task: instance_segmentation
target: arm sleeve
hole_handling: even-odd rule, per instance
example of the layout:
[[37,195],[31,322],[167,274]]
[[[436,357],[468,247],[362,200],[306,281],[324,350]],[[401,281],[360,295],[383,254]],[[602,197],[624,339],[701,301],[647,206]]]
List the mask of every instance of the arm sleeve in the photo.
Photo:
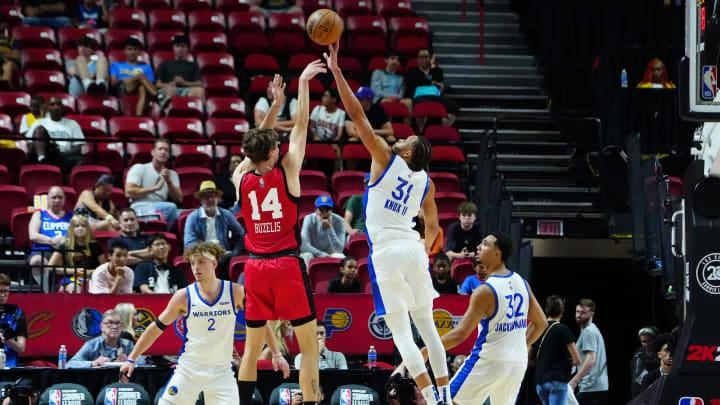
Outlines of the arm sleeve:
[[90,342],[86,342],[76,354],[68,361],[67,366],[69,368],[90,368],[92,365],[92,359],[89,359],[90,353],[90,348],[89,346]]
[[143,187],[142,176],[141,174],[142,170],[140,164],[134,164],[130,169],[127,174],[126,180],[126,184],[128,183],[132,183],[141,187]]
[[254,110],[260,110],[266,113],[267,113],[269,109],[269,105],[268,100],[264,97],[260,97],[256,103],[254,107]]
[[148,80],[154,83],[156,81],[154,73],[151,66],[144,64],[142,68],[146,77],[148,78]]
[[570,343],[575,341],[575,338],[571,331],[567,326],[563,325],[562,332],[562,333],[561,337],[564,345],[566,346]]
[[315,226],[314,213],[311,213],[306,216],[303,222],[303,225],[301,233],[301,238],[302,242],[301,249],[302,252],[307,252],[311,253],[315,256],[326,256],[326,254],[313,246],[311,243],[312,239],[311,235],[312,229]]
[[315,106],[310,114],[309,120],[312,121],[317,121],[318,119],[319,111],[319,107],[321,106]]
[[76,121],[72,120],[71,122],[72,132],[72,139],[81,139],[79,140],[85,139],[84,135],[80,126]]
[[472,294],[472,289],[470,285],[470,280],[469,282],[471,276],[467,277],[466,277],[461,287],[460,288],[460,293],[464,293],[469,295]]
[[[116,76],[116,78],[119,74],[119,65],[117,62],[113,62],[110,67],[110,75],[112,76]],[[119,80],[119,77],[118,78]]]

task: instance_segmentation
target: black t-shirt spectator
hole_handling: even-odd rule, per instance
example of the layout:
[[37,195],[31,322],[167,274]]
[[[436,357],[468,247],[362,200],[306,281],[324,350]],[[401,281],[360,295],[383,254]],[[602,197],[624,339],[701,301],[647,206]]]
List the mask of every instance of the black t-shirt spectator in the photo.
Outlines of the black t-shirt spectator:
[[432,81],[443,82],[444,78],[442,70],[437,67],[430,69],[430,74],[426,75],[417,67],[413,67],[407,71],[405,77],[406,81],[404,98],[413,98],[415,91],[418,86],[432,85]]
[[61,242],[57,249],[62,253],[64,266],[68,266],[81,267],[85,269],[96,269],[100,264],[98,257],[104,254],[104,252],[101,247],[97,242],[91,242],[89,247],[76,244],[74,250],[75,253],[83,252],[83,256],[78,254],[74,257],[74,263],[68,262],[65,242]]
[[125,243],[128,247],[130,251],[145,249],[148,247],[147,242],[145,237],[140,235],[130,237],[122,236],[122,235],[117,237],[111,238],[108,242],[108,247],[115,241],[121,241]]
[[341,281],[341,277],[338,277],[332,280],[331,280],[328,286],[328,293],[360,293],[362,289],[361,283],[358,279],[354,279],[352,284],[348,288],[344,287]]
[[454,223],[449,227],[446,238],[445,251],[451,251],[457,253],[461,252],[463,248],[467,248],[468,251],[475,251],[478,245],[482,240],[481,230],[479,224],[475,223],[471,229],[467,231],[463,230],[459,221]]
[[182,77],[185,81],[192,82],[201,81],[202,78],[198,63],[185,60],[169,60],[161,63],[156,73],[156,79],[161,81],[164,83],[169,83],[177,76]]
[[571,365],[571,359],[567,347],[568,344],[575,341],[575,337],[571,331],[567,326],[556,321],[549,321],[547,329],[534,344],[537,355],[536,368],[535,374],[537,384],[542,384],[551,381],[555,381],[568,382],[570,379]]
[[187,286],[187,282],[183,271],[176,267],[168,264],[161,264],[153,262],[142,262],[135,267],[134,285],[134,289],[139,291],[140,285],[147,284],[150,289],[154,290],[155,286],[160,275],[158,270],[169,270],[168,274],[167,274],[170,293],[174,293],[176,290],[181,289]]
[[458,294],[458,282],[452,277],[447,278],[444,284],[440,283],[434,275],[432,278],[433,286],[436,291],[441,294]]
[[[390,119],[383,107],[377,104],[372,104],[370,108],[366,113],[368,119],[374,129],[381,129],[385,123],[390,121]],[[346,121],[352,121],[348,114],[346,116]]]

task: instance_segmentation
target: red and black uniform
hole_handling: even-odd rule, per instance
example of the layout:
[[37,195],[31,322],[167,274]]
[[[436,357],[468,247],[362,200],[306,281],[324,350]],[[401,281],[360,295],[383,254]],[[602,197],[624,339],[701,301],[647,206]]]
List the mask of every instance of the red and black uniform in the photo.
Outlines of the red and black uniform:
[[247,232],[245,238],[245,246],[250,253],[250,258],[245,266],[245,314],[246,322],[249,327],[261,327],[265,320],[291,320],[295,327],[315,318],[315,309],[308,276],[305,270],[304,261],[297,255],[301,244],[298,224],[299,208],[299,198],[291,195],[288,190],[285,172],[281,166],[277,166],[267,173],[260,175],[254,172],[248,172],[242,178],[240,186],[240,203],[242,216]]

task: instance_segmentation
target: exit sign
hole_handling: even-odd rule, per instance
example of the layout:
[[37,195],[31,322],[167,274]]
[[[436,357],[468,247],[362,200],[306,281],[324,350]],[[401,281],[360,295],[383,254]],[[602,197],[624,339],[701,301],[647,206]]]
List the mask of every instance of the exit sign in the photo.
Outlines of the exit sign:
[[563,221],[559,220],[537,220],[537,235],[542,236],[563,236]]

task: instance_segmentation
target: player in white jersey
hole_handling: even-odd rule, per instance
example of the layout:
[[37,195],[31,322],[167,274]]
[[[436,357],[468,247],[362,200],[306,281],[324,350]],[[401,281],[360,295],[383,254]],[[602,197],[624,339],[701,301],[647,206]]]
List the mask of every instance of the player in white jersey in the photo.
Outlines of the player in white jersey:
[[[193,405],[202,390],[206,404],[239,404],[239,398],[237,386],[231,367],[234,335],[238,310],[242,307],[244,292],[241,285],[218,279],[215,274],[217,262],[225,252],[219,245],[212,243],[199,243],[189,247],[184,253],[185,259],[190,263],[196,282],[175,293],[165,309],[151,325],[145,330],[120,370],[125,379],[130,377],[134,369],[135,361],[162,333],[164,329],[182,315],[183,344],[176,369],[164,389],[158,404]],[[290,374],[287,362],[274,356],[273,361],[275,366],[283,369],[286,377]],[[279,353],[273,339],[270,339],[271,350],[275,353]]]
[[[432,158],[432,147],[426,138],[412,136],[405,140],[398,140],[391,148],[383,138],[374,134],[373,129],[361,105],[350,89],[337,64],[338,42],[336,42],[324,56],[337,84],[339,93],[347,112],[354,122],[363,143],[372,155],[370,182],[367,187],[364,202],[366,232],[370,246],[369,266],[376,315],[381,316],[392,333],[393,340],[428,404],[450,403],[450,394],[447,364],[444,350],[433,321],[432,300],[438,296],[433,287],[429,269],[428,254],[438,232],[437,210],[434,199],[435,188],[424,169]],[[430,361],[440,394],[435,390],[419,350],[413,341],[408,310],[430,353]],[[414,220],[421,212],[425,222],[425,240],[423,244],[418,233],[413,230]]]
[[547,321],[541,308],[527,282],[519,275],[507,269],[504,263],[509,257],[512,250],[512,241],[505,233],[494,232],[485,237],[477,248],[477,258],[482,262],[488,273],[487,280],[473,291],[468,308],[456,327],[442,337],[442,343],[448,351],[464,341],[477,326],[478,337],[470,354],[452,379],[450,386],[453,403],[458,405],[481,404],[489,397],[492,405],[514,405],[527,367],[528,347],[537,339],[547,326]]

